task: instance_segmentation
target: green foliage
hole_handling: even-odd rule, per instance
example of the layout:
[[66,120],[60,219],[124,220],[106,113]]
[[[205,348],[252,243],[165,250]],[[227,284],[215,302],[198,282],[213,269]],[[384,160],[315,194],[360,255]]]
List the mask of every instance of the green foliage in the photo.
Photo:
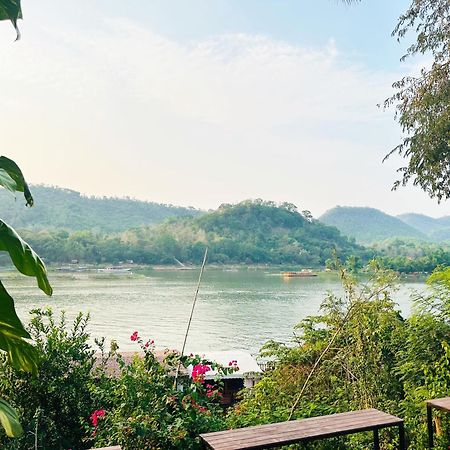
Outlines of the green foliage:
[[[139,338],[141,349],[144,354],[143,358],[136,357],[128,364],[119,356],[120,375],[114,380],[107,379],[98,383],[96,391],[99,401],[97,405],[103,413],[91,430],[94,441],[97,447],[119,443],[124,450],[143,448],[154,449],[201,449],[199,434],[205,432],[224,429],[223,411],[219,404],[220,394],[220,379],[210,384],[201,377],[186,377],[186,368],[193,367],[208,366],[224,375],[228,370],[197,356],[181,357],[177,354],[168,353],[163,364],[158,361],[153,352],[151,345],[146,344]],[[173,377],[180,362],[183,375],[175,387]]]
[[401,179],[395,182],[394,188],[412,181],[414,185],[418,185],[432,197],[436,197],[439,201],[450,197],[450,83],[450,3],[446,0],[413,0],[409,8],[401,17],[393,33],[399,40],[404,38],[410,30],[416,33],[416,39],[408,49],[405,57],[421,54],[431,56],[433,61],[430,67],[422,69],[420,75],[415,77],[407,76],[393,85],[398,90],[384,105],[396,105],[396,117],[405,135],[401,143],[388,154],[396,153],[408,160],[407,165],[398,170],[401,174]]
[[[345,273],[343,279],[344,296],[329,295],[322,306],[322,315],[306,318],[297,327],[298,335],[292,347],[273,342],[267,344],[263,350],[264,356],[274,359],[274,366],[252,390],[243,393],[243,399],[228,416],[230,426],[241,426],[285,420],[293,413],[296,418],[308,417],[371,407],[392,413],[405,419],[411,448],[421,449],[426,447],[426,416],[424,399],[447,396],[450,389],[450,332],[448,316],[450,301],[450,286],[447,272],[442,283],[440,272],[430,282],[430,293],[416,297],[416,308],[414,314],[406,320],[401,317],[392,299],[396,278],[391,272],[375,271],[368,282],[359,285]],[[358,449],[370,447],[370,436],[359,435],[337,442],[325,441],[316,444],[313,448],[326,449],[337,448]],[[395,433],[385,431],[382,436],[382,448],[389,449],[395,440]],[[446,421],[442,420],[442,436],[438,439],[443,448],[447,448],[449,436]],[[312,370],[312,375],[305,389],[305,382]],[[322,361],[313,369],[320,356]]]
[[10,437],[17,437],[23,435],[23,430],[21,425],[19,421],[17,411],[8,404],[7,402],[0,398],[0,422],[6,433]]
[[95,360],[94,353],[88,344],[88,335],[86,331],[88,316],[79,315],[72,324],[67,323],[64,312],[58,320],[50,309],[31,311],[32,317],[29,327],[29,332],[35,343],[40,362],[38,374],[25,373],[12,367],[4,361],[0,366],[0,394],[18,409],[25,433],[20,439],[0,441],[3,449],[34,449],[37,442],[38,448],[51,450],[74,448],[84,448],[83,438],[85,433],[83,427],[93,409],[93,402],[89,390],[92,379],[91,371]]
[[0,20],[10,20],[15,28],[17,33],[17,36],[16,40],[20,38],[20,34],[19,30],[17,26],[17,20],[22,18],[21,4],[20,0],[0,0]]
[[63,231],[82,231],[87,230],[104,233],[122,232],[127,229],[146,225],[154,225],[162,222],[170,217],[187,216],[197,215],[201,212],[195,209],[135,200],[128,198],[96,197],[89,197],[72,190],[46,186],[36,185],[33,188],[33,195],[40,208],[23,208],[6,192],[0,192],[0,216],[7,222],[13,222],[16,228],[38,231],[44,230]]
[[[0,349],[6,353],[9,363],[17,369],[36,373],[38,361],[36,349],[24,339],[31,337],[23,326],[15,311],[14,301],[0,281]],[[46,270],[42,261],[26,242],[8,225],[0,220],[0,251],[8,253],[14,265],[22,274],[35,277],[39,286],[46,294],[51,295],[52,290],[47,278]],[[23,192],[27,205],[33,206],[33,198],[21,171],[15,162],[1,155],[0,160],[0,186],[12,192],[18,191]],[[12,437],[19,436],[22,431],[17,414],[5,401],[0,400],[0,420],[6,432],[7,436]],[[0,18],[2,13],[2,7],[9,15],[14,5],[18,6],[20,11],[20,4],[13,2],[2,2],[0,6]]]
[[48,280],[46,270],[43,262],[27,243],[22,240],[15,230],[2,221],[0,219],[0,251],[4,251],[8,252],[14,265],[18,271],[25,275],[35,277],[37,280],[39,288],[48,295],[52,295],[52,289]]
[[[23,192],[26,200],[27,206],[33,206],[34,201],[28,186],[26,182],[20,169],[15,162],[4,156],[0,156],[0,184],[12,193],[17,192]],[[1,6],[1,0],[0,1]]]
[[207,213],[197,217],[173,219],[157,227],[132,229],[117,235],[105,235],[89,232],[78,232],[72,233],[43,231],[39,233],[24,232],[34,246],[49,262],[65,262],[75,259],[85,262],[116,262],[131,259],[137,263],[154,264],[174,264],[175,258],[185,263],[201,263],[205,246],[209,247],[209,262],[214,263],[234,263],[289,264],[318,267],[324,265],[326,260],[332,257],[335,250],[344,260],[353,255],[365,262],[373,253],[353,243],[343,236],[333,227],[326,226],[311,218],[310,213],[306,218],[295,210],[295,206],[290,204],[277,205],[272,202],[257,201],[243,201],[236,205],[223,205],[216,211]]
[[[139,343],[142,357],[126,358],[117,353],[117,346],[113,346],[107,354],[104,350],[104,341],[97,342],[102,352],[96,354],[90,345],[87,327],[89,317],[81,314],[71,323],[66,320],[64,313],[58,318],[48,309],[31,311],[32,317],[28,330],[36,344],[40,365],[38,374],[25,373],[10,366],[4,357],[0,362],[0,394],[17,409],[25,432],[20,438],[12,440],[0,435],[0,447],[10,450],[32,450],[36,448],[47,450],[80,449],[119,443],[125,449],[149,448],[168,449],[200,449],[199,433],[223,429],[224,425],[223,411],[220,405],[222,385],[219,376],[232,372],[236,368],[223,368],[198,356],[183,356],[173,353],[166,353],[164,364],[156,358],[152,341],[143,342],[134,332],[132,339]],[[218,373],[218,379],[205,382],[201,369],[208,366]],[[174,383],[174,375],[180,363],[181,369],[177,387]],[[193,369],[192,377],[188,377],[188,367]]]
[[450,265],[450,246],[447,244],[440,245],[436,244],[405,239],[393,239],[375,244],[373,247],[377,254],[377,260],[380,266],[394,270],[403,273],[430,273],[437,267]]

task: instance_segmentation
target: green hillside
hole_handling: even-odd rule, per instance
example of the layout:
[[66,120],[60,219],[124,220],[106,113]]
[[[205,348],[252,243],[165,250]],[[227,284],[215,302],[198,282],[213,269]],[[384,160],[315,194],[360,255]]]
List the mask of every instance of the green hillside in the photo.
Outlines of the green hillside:
[[443,243],[439,243],[428,241],[418,241],[414,239],[402,238],[393,238],[383,241],[378,242],[372,246],[377,254],[377,259],[380,266],[392,269],[404,273],[421,272],[431,273],[437,266],[450,266],[450,245]]
[[97,230],[103,232],[117,232],[141,225],[152,225],[163,222],[169,217],[200,214],[198,210],[155,203],[139,201],[127,198],[87,197],[73,190],[36,185],[31,187],[36,205],[32,208],[25,208],[21,199],[16,199],[8,192],[0,189],[0,216],[7,222],[12,224],[15,228],[40,230],[45,229],[72,230]]
[[450,240],[450,216],[448,216],[437,218],[430,217],[422,214],[409,213],[397,216],[400,220],[427,235],[430,239],[435,241]]
[[398,218],[388,215],[377,209],[365,207],[344,207],[338,206],[323,214],[319,219],[323,223],[338,228],[344,235],[355,238],[357,242],[368,244],[378,241],[396,237],[405,237],[419,239],[427,239],[426,235],[420,231],[405,223]]
[[43,257],[52,262],[64,262],[76,259],[85,262],[116,262],[122,260],[131,259],[138,263],[155,264],[174,264],[175,258],[185,263],[200,264],[205,247],[209,246],[209,261],[215,263],[294,264],[300,266],[320,266],[325,264],[326,260],[332,258],[334,250],[344,260],[353,255],[365,261],[369,256],[368,251],[342,236],[336,228],[327,226],[313,219],[308,215],[304,216],[297,211],[294,205],[286,204],[278,206],[271,202],[257,201],[243,201],[236,205],[223,205],[218,210],[195,217],[176,218],[155,227],[144,227],[132,229],[116,235],[106,235],[90,232],[80,232],[71,234],[64,232],[52,232],[28,233],[26,237]]

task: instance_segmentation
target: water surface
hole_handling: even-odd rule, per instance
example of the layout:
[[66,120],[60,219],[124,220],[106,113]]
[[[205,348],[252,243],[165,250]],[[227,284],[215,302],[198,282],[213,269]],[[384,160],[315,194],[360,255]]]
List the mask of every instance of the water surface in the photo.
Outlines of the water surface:
[[[15,299],[19,315],[25,321],[30,309],[49,305],[56,311],[64,310],[71,319],[80,311],[91,314],[89,330],[93,337],[105,336],[108,340],[115,339],[123,350],[136,349],[136,345],[128,339],[135,329],[144,337],[154,339],[158,348],[181,348],[198,278],[198,271],[153,271],[147,276],[94,276],[86,274],[67,275],[49,274],[55,292],[52,298],[48,298],[38,290],[33,279],[10,274],[3,280]],[[279,275],[262,271],[244,271],[233,272],[210,268],[204,274],[188,340],[189,351],[226,350],[240,349],[256,353],[264,342],[271,339],[287,342],[292,338],[294,325],[309,315],[316,314],[328,290],[338,294],[342,293],[338,278],[329,275],[310,278],[283,279]],[[423,282],[417,281],[400,285],[400,290],[393,296],[404,316],[409,315],[411,306],[409,295],[412,289],[423,290]]]

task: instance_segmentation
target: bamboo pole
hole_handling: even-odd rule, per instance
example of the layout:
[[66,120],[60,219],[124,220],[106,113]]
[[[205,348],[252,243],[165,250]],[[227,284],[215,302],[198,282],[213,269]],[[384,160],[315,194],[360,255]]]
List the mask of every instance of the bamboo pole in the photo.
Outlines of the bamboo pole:
[[208,248],[206,247],[202,264],[199,276],[196,290],[187,326],[183,344],[180,357],[180,360],[178,364],[175,376],[174,384],[174,388],[178,387],[177,386],[177,382],[181,365],[181,359],[184,355],[185,349],[190,328],[195,308],[202,279],[207,259],[208,252]]

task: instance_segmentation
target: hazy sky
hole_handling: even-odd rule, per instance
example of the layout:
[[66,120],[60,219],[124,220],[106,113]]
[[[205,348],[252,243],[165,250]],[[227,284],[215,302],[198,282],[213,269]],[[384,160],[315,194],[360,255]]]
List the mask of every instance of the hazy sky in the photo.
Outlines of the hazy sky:
[[389,35],[398,17],[410,2],[405,0],[366,0],[350,7],[337,0],[85,0],[74,2],[55,0],[23,1],[22,41],[13,44],[14,31],[8,22],[0,22],[0,82],[2,87],[0,112],[1,152],[17,161],[31,182],[59,185],[89,194],[129,196],[153,201],[208,208],[253,197],[296,203],[300,209],[310,209],[315,216],[336,205],[372,206],[393,214],[414,211],[436,216],[449,214],[448,204],[439,205],[416,188],[389,191],[402,162],[397,157],[382,165],[382,157],[400,141],[402,131],[393,120],[393,111],[385,112],[376,106],[392,93],[391,84],[405,74],[417,72],[420,60],[398,63],[406,47]]

